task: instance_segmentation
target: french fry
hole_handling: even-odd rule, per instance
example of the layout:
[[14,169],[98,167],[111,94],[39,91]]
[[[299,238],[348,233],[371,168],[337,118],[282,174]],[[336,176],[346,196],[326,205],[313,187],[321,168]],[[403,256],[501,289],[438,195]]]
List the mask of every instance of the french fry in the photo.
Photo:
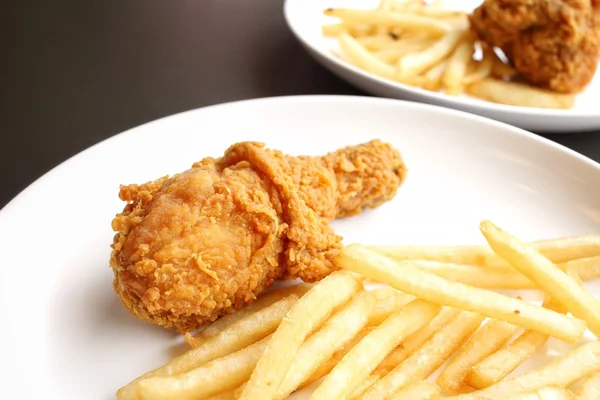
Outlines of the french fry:
[[396,48],[396,41],[392,39],[389,35],[379,35],[375,36],[370,36],[358,38],[355,40],[366,49],[370,51],[376,51],[391,48],[389,47]]
[[448,60],[443,60],[438,64],[430,69],[423,75],[424,81],[423,88],[428,90],[435,91],[440,90],[443,76],[446,69],[448,65]]
[[384,45],[378,50],[373,53],[373,55],[382,61],[391,64],[397,62],[399,58],[408,54],[412,52],[421,50],[422,48],[426,46],[428,42],[416,43],[402,43],[402,41],[399,43],[395,43],[391,45]]
[[361,292],[343,308],[329,319],[320,330],[316,332],[307,339],[298,350],[295,358],[276,393],[275,399],[283,399],[287,397],[312,375],[323,362],[331,358],[334,353],[341,348],[356,335],[369,322],[369,314],[377,302],[372,292]]
[[372,53],[378,59],[388,64],[391,64],[397,61],[402,55],[403,54],[401,50],[397,49],[384,49]]
[[394,6],[394,4],[396,0],[381,0],[379,5],[378,8],[378,9],[383,10],[392,10]]
[[432,17],[439,18],[455,18],[460,17],[465,18],[468,16],[464,12],[451,10],[446,9],[438,6],[439,7],[429,5],[429,6],[420,7],[415,11],[419,14]]
[[418,349],[439,330],[459,315],[460,311],[452,308],[444,307],[436,317],[428,324],[411,335],[392,351],[386,357],[378,366],[375,370],[373,374],[384,376],[405,360]]
[[[528,358],[536,352],[547,340],[549,336],[538,332],[534,330],[527,330],[522,333],[513,341],[481,361],[472,367],[466,378],[467,385],[477,389],[483,389],[492,385],[503,379],[512,372]],[[543,305],[546,308],[562,313],[566,311],[564,307],[551,299],[547,299]]]
[[288,286],[284,288],[264,294],[252,303],[247,305],[233,313],[224,316],[218,319],[193,336],[189,332],[185,336],[186,342],[193,347],[197,347],[210,338],[220,333],[231,325],[248,316],[267,307],[280,300],[290,295],[295,294],[300,297],[306,293],[313,286],[310,284],[303,283],[301,284]]
[[554,387],[549,386],[549,387],[542,388],[535,391],[511,396],[505,400],[575,400],[570,392],[564,388]]
[[491,75],[494,78],[502,80],[502,79],[515,77],[519,72],[513,67],[504,62],[498,55],[494,50],[493,54],[493,59]]
[[348,31],[347,27],[348,26],[342,23],[341,23],[336,24],[322,25],[322,32],[324,36],[338,36],[342,33]]
[[450,394],[458,394],[465,384],[465,380],[472,367],[489,355],[497,350],[516,333],[519,328],[516,326],[505,322],[494,320],[488,320],[486,324],[477,331],[473,335],[466,344],[462,346],[455,357],[438,378],[437,382],[444,392]]
[[507,232],[500,229],[488,221],[483,221],[480,226],[481,231],[494,251],[540,287],[551,297],[565,306],[571,314],[586,321],[589,328],[596,336],[600,336],[600,301],[593,296],[559,268],[538,252]]
[[339,36],[340,46],[342,50],[358,67],[374,74],[385,78],[392,79],[394,75],[394,68],[377,58],[347,33],[343,33]]
[[412,265],[441,277],[455,282],[459,282],[471,286],[481,288],[506,289],[532,289],[537,287],[534,283],[522,274],[515,270],[505,269],[492,269],[469,265],[461,265],[434,261],[420,260],[411,261]]
[[578,319],[568,317],[562,314],[487,290],[475,288],[459,283],[447,280],[413,266],[410,261],[400,263],[372,251],[359,245],[350,245],[343,249],[336,261],[340,267],[363,275],[368,278],[383,282],[404,292],[426,300],[451,307],[480,313],[486,316],[551,335],[570,343],[575,343],[581,339],[586,328],[586,323]]
[[412,383],[426,379],[430,375],[446,361],[474,331],[478,328],[485,317],[477,313],[461,312],[457,317],[439,330],[418,350],[402,363],[372,386],[370,390],[360,400],[375,400],[386,399],[394,393]]
[[498,382],[519,366],[524,360],[528,358],[547,341],[548,336],[532,330],[527,330],[507,347],[502,349],[475,365],[467,377],[467,381],[468,385],[478,389],[483,389],[492,385]]
[[422,4],[421,0],[391,0],[391,10],[394,11],[409,12],[413,12],[420,8],[421,8]]
[[212,361],[196,369],[174,376],[157,376],[141,380],[137,386],[137,392],[141,400],[198,400],[225,391],[234,389],[242,383],[249,377],[266,348],[272,336],[268,336],[260,341],[237,352]]
[[420,381],[409,385],[394,394],[389,400],[436,400],[441,398],[441,392],[440,388],[436,384],[426,381]]
[[336,307],[344,303],[363,287],[355,276],[337,270],[312,287],[296,304],[288,313],[274,333],[272,339],[258,363],[248,383],[241,394],[241,400],[256,400],[273,398],[294,359],[299,348],[308,335],[328,318]]
[[[356,336],[339,350],[334,353],[330,359],[320,365],[310,378],[301,385],[302,388],[320,379],[329,373],[349,351],[373,329],[372,326],[378,326],[391,315],[399,310],[414,299],[414,297],[406,295],[390,287],[383,287],[370,292],[376,297],[376,304],[370,316],[369,321],[370,327],[362,329]],[[444,314],[443,310],[440,314]],[[434,323],[438,318],[437,316]]]
[[492,78],[488,78],[472,83],[466,87],[466,92],[475,97],[492,102],[501,104],[524,107],[529,107],[551,109],[568,109],[573,107],[575,97],[571,94],[558,93],[524,84],[512,82],[506,82]]
[[351,400],[359,398],[367,390],[381,377],[377,376],[379,375],[371,374],[361,383],[354,390],[346,399]]
[[561,270],[566,271],[571,271],[584,281],[600,278],[600,255],[595,257],[591,257],[578,259],[570,261],[557,265]]
[[[298,300],[298,295],[292,294],[226,327],[218,334],[207,339],[202,346],[191,350],[176,358],[165,365],[143,375],[117,391],[117,399],[122,400],[135,400],[135,392],[141,381],[152,377],[171,376],[184,373],[201,366],[211,361],[242,349],[264,338],[275,330],[288,312]],[[281,293],[269,297],[268,301],[279,297]],[[285,293],[292,293],[288,289]]]
[[[386,287],[377,289],[372,292],[377,300],[375,308],[370,316],[369,323],[370,327],[363,329],[350,341],[341,349],[334,353],[330,359],[320,365],[314,373],[300,387],[305,387],[327,375],[343,358],[346,354],[368,334],[373,328],[372,326],[378,326],[391,315],[398,311],[408,303],[414,299],[414,297],[406,295],[390,287]],[[429,324],[411,336],[402,344],[392,351],[376,369],[385,368],[389,371],[399,363],[398,359],[402,357],[406,358],[405,353],[409,354],[421,344],[421,335],[429,337],[435,329],[444,324],[458,313],[458,311],[449,313],[450,309],[443,309],[437,317]]]
[[[534,289],[538,286],[521,273],[516,270],[511,270],[507,268],[485,268],[469,265],[462,265],[443,262],[423,260],[414,260],[411,264],[421,269],[435,274],[449,280],[480,288],[501,289]],[[575,260],[557,265],[557,267],[564,271],[571,271],[576,274],[584,281],[594,279],[600,278],[600,257],[591,257],[589,258]]]
[[[231,347],[228,348],[225,343],[221,343],[221,350],[232,352],[251,344],[259,340],[275,331],[284,317],[291,308],[299,299],[297,295],[292,294],[271,305],[259,310],[243,319],[240,320],[221,331],[220,336],[225,339],[229,337],[231,343],[235,343],[235,348]],[[194,348],[199,347],[194,337],[186,337],[188,343]],[[242,337],[246,340],[237,342],[232,338]],[[202,341],[201,345],[205,345],[208,341]]]
[[519,394],[537,390],[548,386],[567,387],[582,378],[600,371],[600,342],[594,341],[583,345],[539,369],[525,373],[519,376],[503,380],[483,390],[447,398],[449,400],[469,400],[502,399]]
[[548,335],[543,334],[532,330],[527,330],[511,343],[505,347],[481,361],[473,367],[466,377],[466,381],[468,385],[477,389],[483,389],[492,385],[504,378],[513,371],[524,361],[536,352],[548,340]]
[[425,36],[421,34],[415,34],[407,33],[400,38],[394,41],[393,43],[386,45],[385,49],[392,49],[390,48],[405,50],[404,55],[414,51],[420,51],[426,48],[435,42],[435,40],[429,37]]
[[338,351],[328,360],[320,365],[316,371],[300,386],[302,388],[308,386],[313,383],[319,380],[329,373],[343,358],[344,356],[370,332],[375,328],[372,327],[367,327],[360,331],[358,335],[345,345]]
[[398,311],[408,303],[414,300],[414,297],[405,294],[388,286],[371,291],[375,299],[375,305],[369,317],[369,325],[374,326],[380,324],[392,314]]
[[[505,268],[514,269],[505,261],[493,252],[489,246],[458,246],[396,245],[386,246],[368,246],[369,249],[386,255],[399,261],[408,260],[426,260],[494,268]],[[588,236],[569,237],[532,242],[528,244],[551,261],[557,264],[579,259],[600,256],[600,235],[592,235]]]
[[384,25],[400,27],[407,30],[412,30],[433,35],[438,36],[450,31],[451,25],[442,20],[408,13],[390,11],[374,10],[360,10],[339,8],[331,9],[325,10],[325,15],[338,18],[345,22],[352,23],[367,23],[377,25]]
[[482,80],[488,78],[492,74],[492,70],[494,61],[493,50],[487,47],[484,47],[483,52],[483,56],[481,61],[477,62],[475,70],[464,77],[463,82],[464,85],[468,85]]
[[323,400],[344,398],[352,393],[370,374],[391,350],[395,348],[402,340],[432,320],[440,310],[440,306],[418,299],[410,303],[398,312],[389,317],[379,326],[375,328],[348,353],[330,373],[312,395],[311,400]]
[[575,394],[577,400],[595,400],[600,399],[600,373],[595,373],[584,380],[578,389]]
[[464,30],[452,30],[443,37],[425,50],[417,53],[407,55],[401,58],[397,64],[397,68],[396,79],[403,81],[413,76],[423,73],[437,64],[449,55],[459,43],[465,34]]
[[235,392],[232,390],[228,390],[212,396],[206,399],[207,400],[236,400]]
[[458,45],[450,57],[442,78],[442,82],[446,93],[452,95],[460,94],[462,90],[463,81],[467,73],[467,67],[472,59],[474,47],[474,41],[470,38],[466,38]]

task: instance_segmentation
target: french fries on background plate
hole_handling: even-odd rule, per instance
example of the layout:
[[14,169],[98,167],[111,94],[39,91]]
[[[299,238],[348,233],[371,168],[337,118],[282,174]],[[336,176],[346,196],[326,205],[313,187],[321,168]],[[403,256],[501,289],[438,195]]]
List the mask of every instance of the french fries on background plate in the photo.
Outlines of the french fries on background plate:
[[[600,236],[572,237],[526,243],[488,221],[483,221],[479,228],[490,246],[373,246],[351,245],[343,249],[337,261],[340,269],[318,283],[293,285],[264,295],[238,312],[220,319],[194,335],[188,333],[185,338],[192,349],[163,366],[146,373],[118,391],[118,400],[284,399],[294,392],[303,391],[310,399],[374,399],[452,399],[461,400],[494,399],[600,399],[600,342],[583,339],[586,329],[599,334],[600,308],[598,301],[581,285],[582,281],[600,277]],[[551,362],[519,375],[512,372],[542,349],[551,337],[573,344],[569,352],[561,351]],[[532,289],[542,293],[547,299],[540,305],[492,291],[493,286]],[[437,36],[443,24],[430,32]]]
[[470,24],[466,13],[444,9],[441,1],[427,2],[420,0],[382,0],[377,9],[327,8],[323,13],[339,22],[322,26],[324,36],[337,38],[341,53],[335,53],[339,58],[365,71],[386,79],[432,91],[440,91],[453,96],[465,93],[471,96],[491,102],[515,106],[558,109],[568,109],[574,105],[574,95],[556,93],[526,84],[507,81],[516,76],[516,71],[499,56],[499,51],[476,39],[470,31]]

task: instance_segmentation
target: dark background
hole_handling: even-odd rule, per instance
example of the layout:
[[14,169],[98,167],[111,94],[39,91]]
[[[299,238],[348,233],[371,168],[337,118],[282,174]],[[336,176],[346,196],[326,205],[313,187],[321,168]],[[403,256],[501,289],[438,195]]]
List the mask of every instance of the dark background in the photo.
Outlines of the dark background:
[[[303,51],[288,29],[283,18],[281,0],[194,0],[46,1],[32,2],[24,1],[1,2],[0,16],[0,207],[37,178],[67,158],[104,139],[142,123],[175,113],[208,105],[242,99],[295,94],[362,94],[322,68]],[[600,162],[600,132],[579,134],[549,135],[553,139]]]

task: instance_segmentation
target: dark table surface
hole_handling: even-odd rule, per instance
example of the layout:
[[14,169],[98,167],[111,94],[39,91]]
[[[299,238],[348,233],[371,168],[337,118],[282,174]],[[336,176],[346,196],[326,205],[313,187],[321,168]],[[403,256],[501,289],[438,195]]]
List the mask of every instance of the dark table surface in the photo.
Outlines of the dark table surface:
[[[294,94],[364,94],[340,80],[313,61],[295,40],[284,21],[281,0],[145,0],[105,1],[38,2],[4,2],[0,8],[0,133],[0,207],[37,178],[67,158],[104,139],[142,123],[179,112],[209,105],[243,99]],[[600,162],[600,132],[548,135],[552,139]]]

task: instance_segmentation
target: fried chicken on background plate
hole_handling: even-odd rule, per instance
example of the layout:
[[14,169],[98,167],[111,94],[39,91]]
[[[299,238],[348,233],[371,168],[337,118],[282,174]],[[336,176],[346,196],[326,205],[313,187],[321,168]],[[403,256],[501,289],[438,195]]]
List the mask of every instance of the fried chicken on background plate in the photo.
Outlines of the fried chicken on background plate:
[[120,198],[128,204],[114,219],[111,225],[116,232],[110,264],[114,272],[114,288],[127,308],[136,316],[162,326],[184,332],[196,329],[251,302],[277,279],[284,276],[297,277],[309,282],[320,280],[334,269],[332,262],[341,248],[341,237],[335,234],[328,224],[331,219],[359,214],[363,208],[373,208],[392,198],[405,178],[406,169],[399,153],[390,146],[378,141],[345,148],[321,157],[291,157],[253,142],[238,143],[230,147],[220,159],[205,158],[185,172],[140,185],[121,186]]
[[480,39],[503,50],[514,66],[529,83],[563,93],[575,93],[581,91],[592,79],[596,70],[600,48],[596,19],[597,15],[590,0],[485,0],[483,4],[474,11],[470,18],[472,27]]

